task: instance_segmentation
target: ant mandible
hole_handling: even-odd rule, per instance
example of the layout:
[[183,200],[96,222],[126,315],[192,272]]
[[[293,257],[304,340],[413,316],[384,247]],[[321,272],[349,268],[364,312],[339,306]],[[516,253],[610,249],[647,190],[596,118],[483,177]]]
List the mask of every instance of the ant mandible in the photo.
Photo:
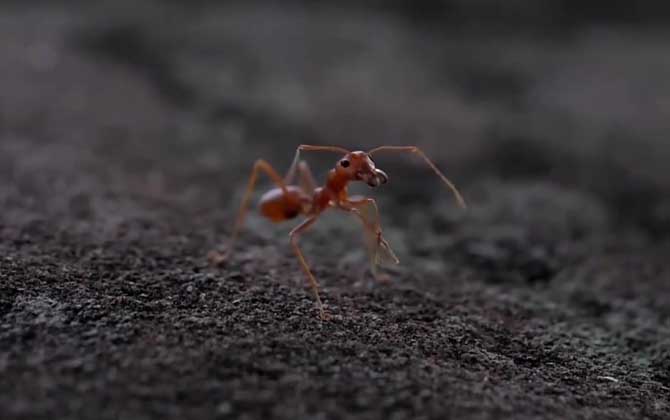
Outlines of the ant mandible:
[[[263,216],[277,223],[293,219],[300,215],[305,215],[306,219],[291,231],[289,236],[292,247],[315,295],[321,319],[326,318],[318,288],[318,284],[298,244],[298,237],[313,225],[324,211],[330,208],[335,208],[351,213],[360,219],[364,227],[372,261],[373,273],[376,277],[375,267],[385,261],[399,262],[388,243],[383,237],[379,219],[379,211],[374,199],[365,197],[350,197],[347,190],[348,184],[355,181],[365,182],[373,188],[388,182],[387,174],[376,167],[371,155],[385,151],[403,152],[415,154],[421,157],[454,194],[460,207],[465,208],[466,204],[455,186],[417,146],[381,146],[368,151],[350,151],[342,147],[330,146],[300,145],[297,149],[293,162],[286,176],[282,178],[270,164],[261,158],[255,162],[232,233],[229,245],[223,253],[212,251],[209,255],[211,261],[216,264],[224,262],[233,248],[245,219],[250,199],[260,172],[265,172],[277,187],[266,192],[260,199],[260,211]],[[325,186],[318,187],[306,162],[299,158],[302,151],[327,152],[336,152],[344,155],[329,173]],[[292,184],[297,172],[299,179],[299,185]]]

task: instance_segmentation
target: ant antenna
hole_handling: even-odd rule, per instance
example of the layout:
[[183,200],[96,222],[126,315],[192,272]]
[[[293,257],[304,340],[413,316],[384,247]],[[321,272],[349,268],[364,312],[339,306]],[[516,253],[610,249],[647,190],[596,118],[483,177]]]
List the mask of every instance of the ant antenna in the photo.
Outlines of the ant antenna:
[[285,178],[285,183],[291,183],[295,174],[296,169],[300,159],[300,154],[302,151],[333,152],[340,153],[345,155],[349,153],[350,151],[344,148],[337,146],[325,146],[311,145],[301,144],[296,150],[295,157]]
[[460,207],[466,210],[467,206],[462,196],[456,187],[418,147],[414,146],[380,146],[367,152],[370,156],[376,152],[385,151],[407,152],[419,155],[425,162],[441,179],[453,193]]

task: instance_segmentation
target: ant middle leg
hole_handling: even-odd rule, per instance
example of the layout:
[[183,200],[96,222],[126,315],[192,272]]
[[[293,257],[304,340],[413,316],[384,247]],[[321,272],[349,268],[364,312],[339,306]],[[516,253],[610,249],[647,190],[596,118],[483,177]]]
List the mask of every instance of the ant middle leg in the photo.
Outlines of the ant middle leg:
[[314,192],[317,187],[317,185],[314,177],[307,162],[303,160],[299,162],[298,167],[298,172],[300,188],[307,194],[311,196]]
[[213,250],[208,254],[208,258],[212,264],[218,265],[226,261],[233,248],[245,219],[248,211],[248,205],[256,183],[259,173],[263,172],[267,174],[272,181],[281,189],[284,194],[288,195],[288,191],[285,182],[272,166],[263,159],[259,159],[254,164],[252,172],[249,178],[248,182],[233,229],[229,243],[224,252]]
[[314,215],[304,221],[290,232],[289,236],[292,247],[300,263],[301,267],[308,279],[311,288],[315,296],[317,303],[321,320],[327,319],[319,293],[318,284],[298,244],[298,236],[311,227],[315,223],[318,218],[318,215]]
[[283,182],[287,185],[294,185],[294,179],[297,174],[299,185],[303,192],[304,192],[310,196],[317,187],[317,184],[315,179],[308,164],[305,160],[294,160],[285,177]]

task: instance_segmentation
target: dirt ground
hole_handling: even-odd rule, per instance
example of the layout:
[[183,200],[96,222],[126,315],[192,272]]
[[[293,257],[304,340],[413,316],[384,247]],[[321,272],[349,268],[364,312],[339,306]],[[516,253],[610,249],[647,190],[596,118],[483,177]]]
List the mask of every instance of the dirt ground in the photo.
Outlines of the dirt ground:
[[[421,2],[426,8],[401,7],[399,0],[383,10],[378,2],[343,2],[336,8],[325,2],[243,3],[193,2],[188,9],[176,2],[7,2],[0,7],[0,419],[633,419],[670,419],[670,141],[670,32],[661,25],[636,24],[612,12],[604,21],[579,15],[575,2],[545,2],[568,6],[548,11],[514,2],[502,21],[456,0]],[[383,284],[371,278],[356,222],[348,215],[329,213],[300,242],[321,285],[331,321],[320,323],[311,294],[288,244],[287,232],[295,223],[278,226],[252,215],[232,260],[224,268],[209,267],[206,253],[225,244],[252,162],[261,156],[285,171],[299,143],[332,144],[364,150],[381,144],[419,144],[460,187],[471,208],[464,213],[420,160],[387,154],[376,159],[392,180],[380,189],[355,188],[378,199],[386,233],[402,262]],[[321,181],[338,156],[308,156]]]

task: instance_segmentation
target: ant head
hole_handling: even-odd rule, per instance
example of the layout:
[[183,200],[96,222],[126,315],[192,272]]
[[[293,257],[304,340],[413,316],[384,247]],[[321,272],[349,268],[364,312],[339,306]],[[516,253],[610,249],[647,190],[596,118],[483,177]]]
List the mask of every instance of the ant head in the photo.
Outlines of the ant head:
[[370,187],[375,187],[388,182],[388,177],[385,172],[376,168],[375,164],[370,157],[368,153],[361,151],[355,151],[346,154],[337,164],[336,169],[337,173],[346,176],[349,180],[356,181],[361,181],[367,183]]

